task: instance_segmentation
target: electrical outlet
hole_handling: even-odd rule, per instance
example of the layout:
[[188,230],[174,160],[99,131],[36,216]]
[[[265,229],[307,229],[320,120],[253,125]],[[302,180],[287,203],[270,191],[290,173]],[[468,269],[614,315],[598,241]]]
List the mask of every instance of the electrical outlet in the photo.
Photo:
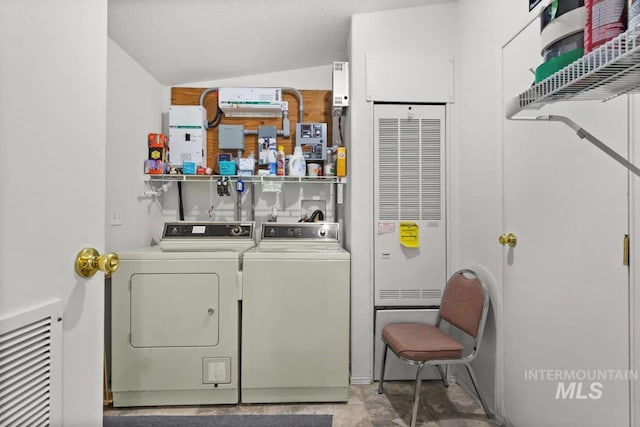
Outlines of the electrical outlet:
[[121,209],[117,208],[113,208],[110,210],[109,221],[109,225],[111,226],[115,226],[122,225],[122,214]]

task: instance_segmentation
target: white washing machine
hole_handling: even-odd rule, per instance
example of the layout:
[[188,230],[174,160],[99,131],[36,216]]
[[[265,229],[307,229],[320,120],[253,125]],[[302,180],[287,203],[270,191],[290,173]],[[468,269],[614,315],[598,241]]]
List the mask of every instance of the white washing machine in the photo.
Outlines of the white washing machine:
[[241,280],[242,254],[254,245],[254,223],[173,222],[165,224],[162,240],[158,246],[120,253],[120,268],[112,277],[112,342],[111,381],[114,406],[185,405],[208,404],[234,404],[239,402],[239,302],[241,294]]
[[350,254],[340,246],[338,223],[298,223],[290,224],[264,223],[262,227],[260,244],[244,254],[242,317],[242,353],[241,402],[248,403],[290,402],[335,402],[348,400],[349,366]]

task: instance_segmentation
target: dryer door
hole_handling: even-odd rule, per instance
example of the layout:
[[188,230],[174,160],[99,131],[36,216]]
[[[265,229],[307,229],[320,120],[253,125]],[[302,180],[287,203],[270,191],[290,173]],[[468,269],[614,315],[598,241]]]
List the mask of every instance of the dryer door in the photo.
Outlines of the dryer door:
[[210,273],[154,274],[132,274],[131,281],[131,345],[138,348],[145,347],[185,347],[214,346],[218,344],[219,328],[218,316],[219,278],[217,274]]

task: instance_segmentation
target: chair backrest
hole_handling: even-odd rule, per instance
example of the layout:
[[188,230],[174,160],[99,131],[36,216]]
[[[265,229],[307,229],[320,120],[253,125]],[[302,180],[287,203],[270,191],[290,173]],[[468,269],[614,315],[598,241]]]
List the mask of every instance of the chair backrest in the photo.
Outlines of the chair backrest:
[[460,329],[474,338],[478,338],[478,334],[481,334],[488,308],[488,293],[485,286],[474,272],[470,270],[459,270],[451,276],[446,285],[442,299],[439,314],[441,318]]

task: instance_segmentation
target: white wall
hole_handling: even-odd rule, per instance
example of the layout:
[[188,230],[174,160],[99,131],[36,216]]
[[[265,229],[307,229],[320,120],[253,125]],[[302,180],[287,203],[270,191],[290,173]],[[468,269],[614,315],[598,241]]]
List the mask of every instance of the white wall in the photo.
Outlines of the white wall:
[[[162,111],[164,88],[118,45],[109,38],[107,49],[107,105],[106,216],[106,250],[115,252],[138,247],[148,246],[153,238],[157,241],[161,231],[162,217],[159,204],[152,197],[142,197],[147,187],[144,182],[143,161],[148,158],[147,137],[148,133],[162,133]],[[120,212],[122,225],[111,225],[111,212]]]
[[[232,87],[236,86],[243,87],[293,87],[300,90],[331,90],[332,86],[332,64],[327,65],[297,69],[268,73],[215,80],[204,81],[185,84],[176,87],[202,87],[206,88],[213,87]],[[164,106],[168,109],[168,104]]]
[[456,142],[453,146],[454,170],[452,174],[452,191],[454,207],[452,211],[452,263],[458,267],[469,266],[479,271],[490,291],[491,305],[481,349],[473,365],[479,380],[481,389],[489,407],[502,414],[502,310],[502,248],[496,239],[503,233],[501,179],[502,157],[500,131],[502,105],[500,99],[501,76],[499,70],[499,49],[506,38],[506,33],[514,30],[526,14],[526,2],[511,2],[507,5],[500,1],[492,0],[480,2],[469,0],[458,1],[460,25],[457,90],[456,97],[460,125],[452,128],[453,138]]
[[350,112],[350,162],[347,210],[348,232],[347,245],[352,253],[352,374],[354,382],[364,382],[372,377],[373,307],[372,246],[373,227],[372,220],[372,138],[371,105],[365,101],[365,53],[370,52],[408,53],[432,55],[454,55],[455,103],[448,107],[448,226],[450,231],[449,274],[460,268],[475,268],[489,287],[492,304],[486,328],[482,350],[474,364],[483,395],[489,406],[501,412],[502,355],[501,344],[501,321],[502,247],[497,244],[497,236],[502,233],[500,122],[498,52],[506,33],[518,24],[506,19],[512,11],[498,2],[476,2],[470,0],[411,9],[353,16],[350,57],[352,74],[352,106]]
[[[183,201],[186,220],[256,220],[257,226],[271,215],[275,206],[279,222],[295,222],[315,207],[322,209],[325,213],[325,219],[332,222],[335,218],[334,186],[315,183],[311,184],[285,183],[279,192],[268,191],[259,184],[255,184],[255,218],[251,218],[251,201],[250,184],[246,183],[246,189],[242,196],[242,218],[236,218],[236,196],[233,192],[231,197],[218,196],[214,183],[183,183]],[[322,66],[219,80],[189,83],[179,86],[204,88],[228,86],[255,87],[290,87],[300,90],[332,90],[332,64]],[[163,210],[163,214],[166,221],[179,219],[177,185],[172,184],[160,200]],[[168,112],[170,100],[170,87],[165,87],[163,111]],[[246,146],[244,156],[248,155],[252,150],[257,157],[257,148]],[[297,109],[297,104],[289,107]],[[218,130],[214,129],[207,132],[215,132]],[[296,132],[293,125],[292,132]]]
[[[352,383],[371,383],[373,376],[373,231],[373,190],[372,186],[373,172],[373,104],[366,102],[366,70],[365,57],[367,53],[410,54],[457,57],[457,6],[455,2],[440,2],[441,4],[417,8],[357,15],[353,16],[350,42],[351,104],[349,108],[348,169],[349,181],[346,192],[345,220],[347,231],[346,245],[352,254],[351,359]],[[448,110],[454,114],[450,122],[454,127],[457,122],[454,105]]]

